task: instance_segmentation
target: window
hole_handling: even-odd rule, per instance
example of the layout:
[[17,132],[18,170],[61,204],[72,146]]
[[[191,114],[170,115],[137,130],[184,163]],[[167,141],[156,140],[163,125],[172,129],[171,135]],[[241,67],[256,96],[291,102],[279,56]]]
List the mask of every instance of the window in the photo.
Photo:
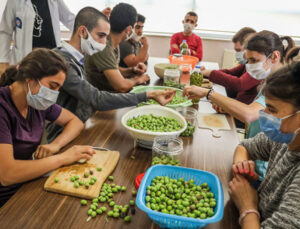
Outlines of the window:
[[249,1],[231,0],[222,1],[218,0],[125,0],[121,1],[113,0],[98,1],[92,0],[63,0],[75,14],[82,8],[86,6],[92,6],[101,10],[108,6],[112,8],[119,2],[125,2],[135,6],[138,12],[142,14],[146,17],[145,32],[172,33],[182,31],[182,21],[186,12],[193,10],[198,14],[198,26],[196,32],[200,33],[204,32],[217,34],[221,32],[226,32],[231,35],[242,27],[249,26],[259,31],[265,29],[270,30],[282,35],[288,35],[300,38],[300,32],[299,28],[300,22],[300,5],[298,0],[286,0],[279,3],[273,0],[253,0]]

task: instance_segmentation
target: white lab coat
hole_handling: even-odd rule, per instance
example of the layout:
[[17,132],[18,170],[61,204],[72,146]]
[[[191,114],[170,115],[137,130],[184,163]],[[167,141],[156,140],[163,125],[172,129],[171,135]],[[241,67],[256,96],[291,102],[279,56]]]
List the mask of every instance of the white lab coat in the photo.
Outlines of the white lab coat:
[[[0,25],[0,63],[6,63],[15,64],[19,62],[25,56],[32,51],[33,29],[34,24],[35,12],[32,5],[31,0],[7,0],[7,2],[2,18]],[[48,0],[49,7],[52,23],[55,38],[57,46],[61,45],[60,44],[60,20],[68,29],[72,30],[73,28],[75,16],[68,8],[62,0]],[[11,43],[13,37],[14,43],[12,49],[10,49]]]

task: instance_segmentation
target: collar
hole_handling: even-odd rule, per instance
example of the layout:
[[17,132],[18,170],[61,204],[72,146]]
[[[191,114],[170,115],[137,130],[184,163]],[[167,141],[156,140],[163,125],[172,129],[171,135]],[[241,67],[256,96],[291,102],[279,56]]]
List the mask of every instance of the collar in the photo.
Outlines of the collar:
[[80,64],[81,62],[81,61],[84,57],[85,56],[81,53],[71,45],[67,42],[66,41],[62,41],[61,44],[61,46],[67,50]]

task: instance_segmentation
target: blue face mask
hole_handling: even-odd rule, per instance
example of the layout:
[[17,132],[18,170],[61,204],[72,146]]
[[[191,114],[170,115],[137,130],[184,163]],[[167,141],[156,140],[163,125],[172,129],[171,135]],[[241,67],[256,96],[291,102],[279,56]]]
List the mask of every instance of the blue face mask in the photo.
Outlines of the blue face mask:
[[36,94],[32,94],[28,83],[28,90],[27,97],[26,97],[28,105],[32,107],[37,110],[45,110],[51,106],[51,105],[55,104],[59,93],[58,91],[52,90],[44,86],[39,82],[40,86],[39,92]]
[[276,142],[284,143],[288,144],[292,142],[295,138],[300,128],[295,131],[296,132],[288,133],[282,133],[280,129],[282,122],[282,120],[286,119],[298,113],[300,113],[300,111],[297,112],[293,114],[286,116],[282,118],[275,117],[271,115],[266,113],[262,110],[260,111],[259,112],[259,121],[261,130],[265,133],[265,135],[273,141]]

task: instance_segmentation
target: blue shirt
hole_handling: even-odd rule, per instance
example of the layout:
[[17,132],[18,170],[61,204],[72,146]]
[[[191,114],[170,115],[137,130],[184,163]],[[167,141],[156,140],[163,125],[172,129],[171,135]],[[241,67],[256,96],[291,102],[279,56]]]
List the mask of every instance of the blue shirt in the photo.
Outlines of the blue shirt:
[[[259,177],[259,180],[262,181],[266,175],[267,167],[268,167],[268,163],[267,161],[255,160],[255,170]],[[257,134],[261,132],[259,121],[260,120],[254,120],[256,121],[252,122],[249,124],[246,138],[252,138],[256,136]],[[260,104],[264,107],[266,107],[265,101],[265,97],[260,91],[255,101],[253,101]]]

